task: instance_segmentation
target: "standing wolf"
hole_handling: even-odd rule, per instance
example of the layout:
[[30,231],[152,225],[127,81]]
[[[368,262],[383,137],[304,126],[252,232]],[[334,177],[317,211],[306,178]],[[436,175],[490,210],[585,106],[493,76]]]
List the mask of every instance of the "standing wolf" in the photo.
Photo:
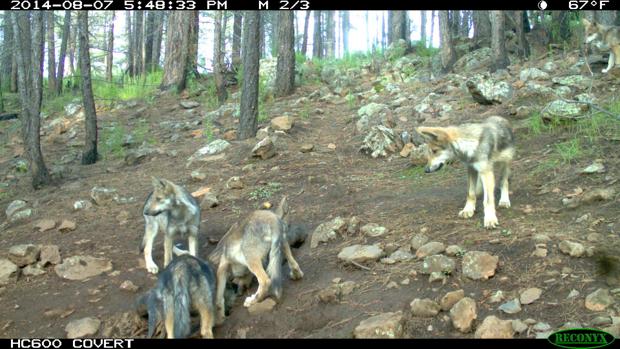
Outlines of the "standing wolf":
[[153,191],[149,194],[143,209],[143,214],[145,221],[145,231],[140,250],[144,252],[146,267],[149,272],[157,275],[159,268],[152,258],[152,249],[154,240],[160,230],[164,231],[164,268],[171,262],[174,238],[178,235],[188,236],[189,253],[196,257],[197,247],[197,237],[199,232],[200,216],[200,206],[187,190],[167,180],[152,177]]
[[224,292],[231,273],[238,285],[241,289],[249,286],[255,275],[258,281],[258,288],[256,292],[245,299],[244,306],[248,307],[262,300],[271,294],[278,300],[282,293],[281,279],[283,254],[287,261],[290,269],[290,277],[295,280],[303,277],[303,273],[292,254],[288,241],[293,239],[287,237],[288,225],[287,219],[288,213],[287,197],[283,197],[275,212],[267,210],[257,210],[253,212],[244,220],[239,223],[235,223],[219,242],[208,259],[218,261],[217,278],[216,306],[218,317],[218,323],[224,321],[225,315]]
[[581,21],[585,28],[585,42],[590,43],[595,40],[600,40],[604,45],[610,49],[610,54],[607,68],[601,70],[604,74],[608,72],[616,65],[620,62],[620,27],[600,24],[601,23],[591,22],[584,18]]
[[476,206],[476,196],[481,183],[484,195],[483,203],[484,209],[484,228],[494,228],[499,224],[496,216],[494,190],[495,183],[494,168],[497,163],[501,172],[501,194],[499,202],[500,207],[510,207],[509,190],[510,163],[515,154],[514,137],[508,121],[500,116],[488,117],[483,123],[470,123],[457,126],[439,127],[419,127],[415,130],[422,136],[427,144],[427,153],[428,163],[425,169],[427,174],[438,170],[449,160],[455,157],[466,164],[468,172],[468,192],[465,207],[459,213],[459,217],[468,218],[473,216]]
[[210,265],[191,255],[184,255],[176,258],[169,264],[159,276],[155,287],[150,290],[138,299],[138,312],[142,314],[145,307],[148,315],[148,338],[152,337],[158,324],[163,321],[167,338],[182,338],[191,335],[190,311],[195,310],[199,313],[201,321],[200,333],[203,338],[213,338],[213,329],[215,318],[215,274]]

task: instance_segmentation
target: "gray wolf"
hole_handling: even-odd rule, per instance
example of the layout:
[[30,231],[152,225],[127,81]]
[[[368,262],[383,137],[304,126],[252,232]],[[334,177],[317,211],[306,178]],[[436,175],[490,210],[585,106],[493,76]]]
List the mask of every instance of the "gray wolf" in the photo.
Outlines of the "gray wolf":
[[176,258],[167,266],[159,276],[156,285],[137,300],[138,313],[146,311],[148,315],[148,338],[152,337],[159,323],[163,322],[167,338],[181,338],[188,337],[191,333],[190,311],[195,310],[200,314],[200,333],[203,338],[213,338],[212,328],[215,322],[215,274],[210,264],[190,255],[184,255]]
[[174,238],[179,235],[188,237],[189,252],[192,256],[196,256],[197,250],[197,237],[199,232],[200,216],[200,206],[187,190],[167,180],[152,177],[153,190],[148,196],[143,209],[143,214],[145,221],[145,231],[140,249],[144,252],[146,267],[149,272],[157,275],[159,268],[152,258],[152,249],[154,240],[160,230],[164,231],[164,269],[172,259],[172,255]]
[[607,68],[603,69],[601,73],[608,73],[613,67],[619,63],[620,57],[620,27],[605,25],[595,22],[591,22],[584,18],[582,22],[585,28],[585,42],[590,43],[596,40],[600,40],[610,50],[610,54]]
[[484,195],[483,199],[484,213],[484,227],[490,229],[499,225],[495,210],[494,188],[495,184],[494,167],[499,167],[501,174],[500,186],[501,191],[499,207],[510,208],[509,191],[510,164],[515,154],[514,135],[507,120],[498,116],[493,116],[480,123],[470,123],[457,126],[439,127],[419,127],[415,130],[422,136],[427,146],[427,165],[424,172],[429,173],[439,170],[449,160],[456,158],[466,164],[468,172],[468,192],[465,207],[458,213],[461,218],[469,218],[473,216],[476,206],[476,197],[481,184]]
[[287,237],[288,225],[288,207],[287,198],[283,197],[275,212],[267,210],[256,210],[241,222],[235,223],[223,237],[209,257],[211,261],[218,264],[217,273],[216,309],[218,314],[217,322],[221,323],[225,317],[225,294],[226,286],[231,278],[237,285],[239,293],[250,286],[253,277],[257,277],[258,287],[256,292],[245,299],[244,306],[248,307],[263,300],[271,294],[279,301],[282,293],[282,272],[283,254],[287,261],[290,269],[290,278],[295,280],[303,278],[303,273],[293,256],[289,243],[299,242],[302,235]]

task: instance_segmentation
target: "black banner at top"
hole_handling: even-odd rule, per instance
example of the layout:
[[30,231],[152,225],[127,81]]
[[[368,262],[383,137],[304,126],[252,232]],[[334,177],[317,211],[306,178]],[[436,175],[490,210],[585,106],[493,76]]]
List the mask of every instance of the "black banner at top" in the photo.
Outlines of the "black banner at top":
[[173,10],[340,10],[620,10],[620,0],[552,0],[472,1],[448,1],[444,0],[426,1],[402,0],[268,0],[4,0],[0,2],[1,10],[152,10],[168,11]]

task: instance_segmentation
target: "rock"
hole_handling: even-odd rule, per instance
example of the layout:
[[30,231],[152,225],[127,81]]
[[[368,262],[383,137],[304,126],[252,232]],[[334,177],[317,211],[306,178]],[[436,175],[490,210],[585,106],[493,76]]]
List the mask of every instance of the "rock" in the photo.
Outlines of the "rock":
[[42,245],[40,252],[40,262],[42,266],[46,266],[47,264],[51,264],[55,265],[60,264],[62,261],[58,245]]
[[429,241],[429,237],[423,234],[417,234],[412,237],[410,244],[411,244],[411,248],[415,250],[419,249],[420,247],[424,245]]
[[419,247],[416,251],[416,257],[419,259],[432,255],[436,255],[441,253],[445,251],[445,246],[443,243],[439,242],[429,242]]
[[233,129],[232,130],[228,130],[226,131],[222,134],[222,138],[227,141],[233,141],[237,139],[237,130]]
[[573,87],[580,89],[586,89],[589,85],[588,79],[581,75],[569,75],[571,76],[557,77],[552,78],[552,82],[556,84]]
[[460,289],[455,291],[449,292],[441,298],[440,303],[441,308],[443,311],[447,311],[451,309],[454,304],[455,304],[464,297],[464,290]]
[[300,146],[300,151],[303,153],[307,153],[312,151],[314,149],[314,145],[312,144],[302,144],[301,148]]
[[389,312],[373,316],[360,322],[358,326],[355,327],[353,334],[355,338],[400,338],[403,334],[403,315],[401,311],[396,312]]
[[560,251],[572,257],[579,257],[583,256],[585,252],[585,248],[581,243],[569,241],[567,240],[562,240],[564,241],[560,242],[559,247]]
[[556,100],[549,103],[543,110],[542,116],[547,119],[554,118],[574,118],[583,114],[588,110],[588,105],[581,103],[575,103],[569,102],[562,100]]
[[45,274],[45,270],[43,270],[40,266],[36,265],[26,265],[22,270],[22,274],[25,276],[38,276],[44,274]]
[[387,157],[389,154],[398,152],[398,150],[402,148],[402,140],[395,133],[393,129],[380,125],[372,126],[368,134],[366,135],[360,148],[360,152],[367,154],[374,158],[381,157]]
[[340,294],[341,294],[340,288],[336,285],[332,285],[328,287],[319,291],[317,296],[320,301],[327,304],[334,303],[338,302]]
[[103,187],[96,186],[91,189],[91,198],[96,205],[102,206],[106,205],[114,201],[118,200],[117,190]]
[[0,287],[16,281],[19,275],[20,271],[19,267],[9,260],[7,259],[0,259]]
[[407,249],[403,248],[400,249],[390,254],[389,259],[393,261],[395,262],[393,263],[400,262],[406,262],[411,260],[415,257],[408,251],[408,247]]
[[82,105],[79,103],[70,103],[64,106],[64,111],[67,116],[72,116],[82,109]]
[[56,225],[56,221],[49,219],[44,219],[35,223],[35,228],[37,228],[39,232],[43,232],[54,229]]
[[340,283],[337,285],[339,288],[342,295],[348,295],[352,293],[357,287],[357,284],[353,281],[347,281]]
[[347,234],[351,234],[350,235],[357,233],[359,231],[360,219],[355,216],[354,216],[350,218],[346,229]]
[[567,299],[572,299],[578,297],[580,294],[580,292],[574,289],[572,289],[569,293],[567,297]]
[[292,117],[288,116],[279,116],[281,117],[276,117],[272,119],[270,124],[272,129],[276,131],[280,130],[281,131],[289,131],[294,125],[294,120]]
[[186,166],[188,166],[197,161],[209,161],[214,158],[215,155],[221,154],[231,145],[227,140],[218,139],[209,143],[205,146],[197,150],[193,155],[188,158],[188,162]]
[[491,338],[508,339],[513,338],[514,332],[511,320],[502,320],[492,315],[486,317],[478,328],[475,332],[474,338],[479,338],[484,339]]
[[475,301],[468,297],[466,297],[461,299],[451,308],[450,313],[450,317],[452,321],[453,326],[462,333],[466,333],[471,331],[474,320],[477,318],[476,305]]
[[32,215],[32,209],[28,208],[27,203],[22,200],[16,200],[11,202],[5,211],[8,222],[16,222],[28,218]]
[[215,193],[214,193],[210,191],[206,193],[205,193],[201,202],[200,206],[203,207],[213,208],[219,205],[219,201]]
[[54,269],[57,275],[62,278],[70,280],[83,280],[112,270],[112,264],[110,260],[106,258],[99,258],[88,256],[78,256],[80,255],[67,258],[60,264],[56,265]]
[[150,156],[158,152],[157,150],[149,146],[141,146],[140,148],[127,151],[124,158],[124,164],[127,166],[133,166],[141,163],[145,160]]
[[65,232],[74,231],[76,228],[76,224],[74,221],[70,220],[64,219],[61,223],[58,228],[59,231],[65,233]]
[[494,104],[500,104],[505,102],[512,98],[513,92],[511,85],[504,81],[497,81],[485,75],[477,75],[466,81],[466,85],[470,93],[475,101],[481,104],[487,105]]
[[358,110],[357,114],[359,118],[356,124],[356,128],[358,132],[365,132],[374,126],[385,126],[389,127],[393,126],[390,116],[390,111],[388,106],[384,104],[379,104],[374,102],[363,106]]
[[440,273],[444,275],[452,274],[455,268],[455,264],[454,260],[450,258],[443,255],[432,255],[424,258],[424,261],[422,267],[422,274]]
[[462,262],[462,267],[463,275],[471,279],[476,280],[484,279],[485,280],[493,276],[498,265],[499,257],[490,255],[486,252],[474,251],[468,251],[464,256]]
[[265,160],[275,156],[276,153],[274,143],[270,137],[266,137],[260,141],[253,147],[252,152],[252,157],[259,157],[263,160]]
[[415,298],[410,304],[411,309],[413,317],[432,317],[438,314],[441,308],[439,304],[432,300],[427,298],[421,299]]
[[463,254],[464,254],[465,251],[460,246],[456,245],[451,245],[446,248],[445,252],[447,256],[459,256]]
[[546,332],[550,330],[551,330],[551,326],[547,323],[543,322],[538,322],[531,328],[536,332]]
[[248,307],[248,312],[253,315],[256,315],[266,313],[272,311],[276,305],[276,303],[273,299],[269,298],[268,298],[260,302],[256,303],[255,303]]
[[532,80],[547,79],[549,78],[549,74],[537,68],[529,68],[521,71],[519,76],[520,80],[525,81]]
[[406,158],[410,156],[415,146],[413,143],[406,143],[403,147],[400,152],[400,156],[404,158]]
[[604,173],[606,172],[606,169],[602,159],[596,159],[592,164],[585,168],[581,170],[582,175],[583,174]]
[[245,186],[240,177],[236,176],[233,176],[228,179],[226,183],[226,188],[229,189],[243,189]]
[[9,252],[8,258],[19,267],[23,267],[35,263],[39,259],[40,253],[40,247],[32,244],[23,244],[10,247]]
[[200,103],[199,103],[195,101],[188,100],[184,100],[184,101],[179,102],[179,104],[182,108],[187,109],[192,109],[196,108],[200,106]]
[[87,210],[92,208],[92,204],[90,201],[84,200],[77,200],[79,201],[75,201],[73,205],[74,210],[78,211],[79,210]]
[[543,70],[549,73],[555,72],[554,71],[558,68],[556,64],[552,61],[548,61],[550,62],[546,62],[543,66]]
[[134,293],[138,291],[139,289],[140,288],[136,285],[130,280],[125,280],[120,284],[119,288],[122,290],[128,291]]
[[191,179],[195,181],[203,181],[206,179],[207,175],[203,172],[202,172],[195,170],[196,171],[192,171],[190,175]]
[[587,296],[585,300],[585,307],[592,311],[602,311],[615,302],[607,289],[600,288],[595,291]]
[[515,320],[512,320],[512,327],[514,332],[518,334],[520,334],[526,331],[527,331],[528,327],[529,326],[522,321],[518,319]]
[[521,311],[521,304],[519,300],[520,299],[515,298],[503,304],[498,309],[508,314],[513,314],[517,313]]
[[489,66],[492,62],[492,53],[490,47],[486,47],[473,51],[467,53],[458,59],[455,63],[454,67],[454,71],[470,71]]
[[376,261],[384,255],[384,251],[382,249],[378,244],[372,245],[361,245],[357,244],[355,245],[349,246],[342,249],[338,255],[338,259],[347,262],[355,262],[360,263],[368,261]]
[[268,126],[257,130],[256,137],[257,140],[262,140],[268,137],[269,137],[270,127]]
[[311,238],[311,248],[315,248],[322,242],[327,242],[334,239],[339,235],[344,234],[347,230],[347,224],[345,220],[340,217],[335,217],[332,221],[320,224],[314,231]]
[[86,317],[78,320],[74,320],[70,322],[66,325],[65,330],[67,333],[67,338],[72,338],[93,337],[98,333],[101,321],[95,318],[90,317]]
[[524,305],[530,304],[539,299],[542,293],[542,290],[538,288],[528,288],[527,290],[523,291],[520,295],[520,302],[523,306]]
[[504,300],[504,292],[500,290],[497,291],[489,297],[489,303],[498,303]]
[[361,227],[360,231],[366,235],[372,237],[378,237],[382,236],[387,233],[387,229],[386,228],[374,223],[369,223]]

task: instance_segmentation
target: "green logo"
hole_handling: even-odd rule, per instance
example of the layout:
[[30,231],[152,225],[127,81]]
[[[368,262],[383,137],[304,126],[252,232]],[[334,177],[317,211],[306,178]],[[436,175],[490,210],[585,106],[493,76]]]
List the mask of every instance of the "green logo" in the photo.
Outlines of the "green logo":
[[554,345],[563,348],[567,348],[571,349],[576,348],[601,348],[610,345],[615,340],[614,336],[606,332],[597,329],[581,328],[577,328],[573,329],[569,329],[556,332],[551,334],[548,338],[549,342]]

